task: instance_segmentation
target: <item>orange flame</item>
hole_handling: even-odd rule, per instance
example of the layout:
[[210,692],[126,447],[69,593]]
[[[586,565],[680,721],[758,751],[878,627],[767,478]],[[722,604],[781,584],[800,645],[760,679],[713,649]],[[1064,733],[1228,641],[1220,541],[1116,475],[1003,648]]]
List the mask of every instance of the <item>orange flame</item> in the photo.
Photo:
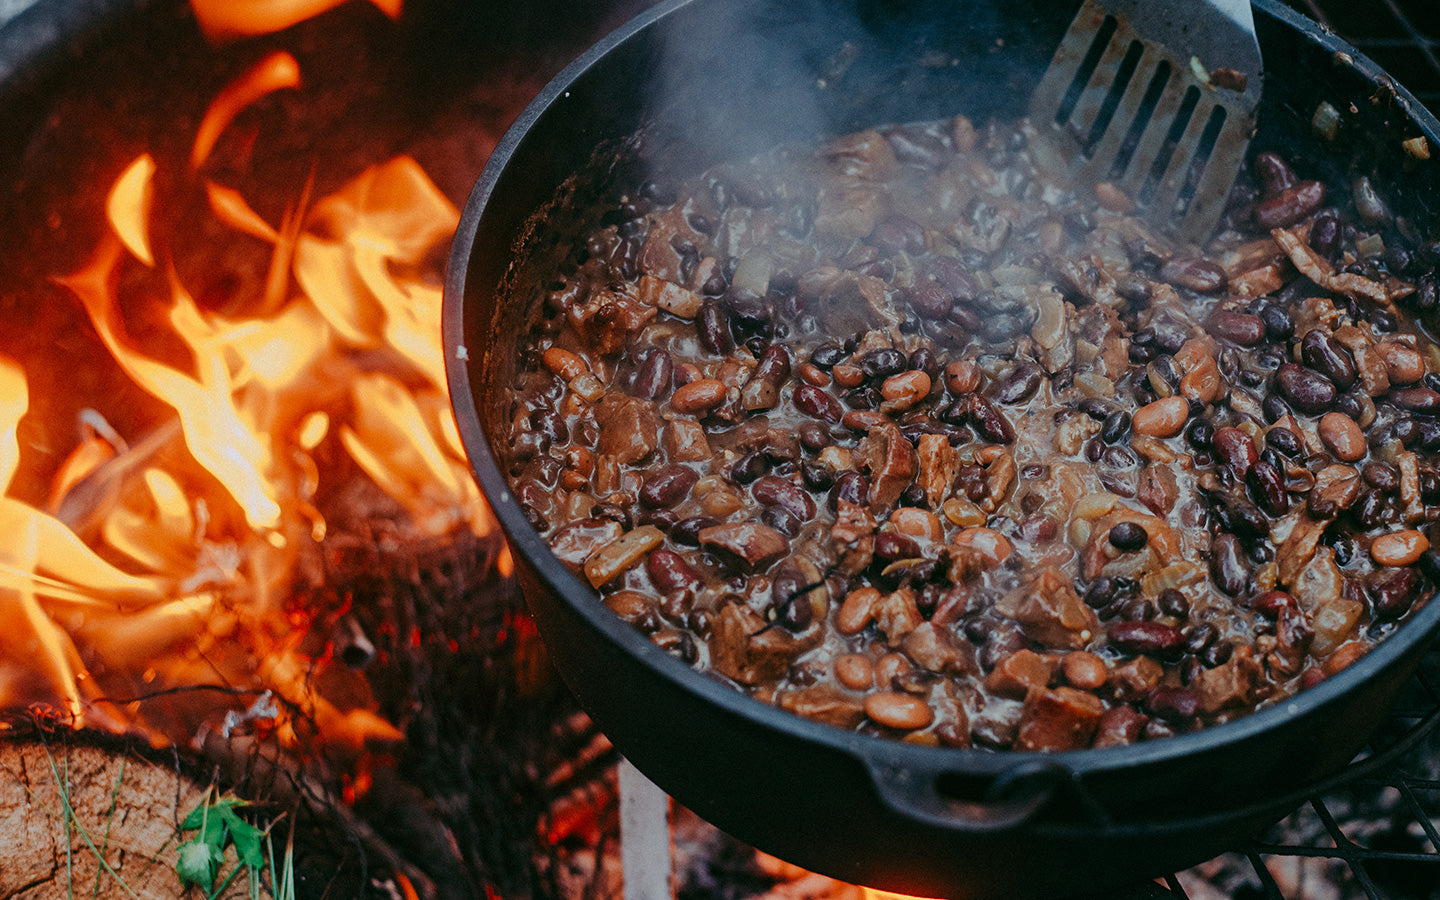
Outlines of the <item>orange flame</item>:
[[[304,194],[275,228],[258,215],[238,189],[200,180],[218,223],[271,244],[271,271],[248,316],[220,315],[197,304],[167,254],[154,252],[156,160],[147,154],[127,165],[106,200],[107,234],[81,269],[55,279],[81,302],[101,341],[129,380],[172,410],[171,419],[128,441],[95,412],[82,413],[82,437],[53,475],[47,513],[7,496],[20,460],[19,426],[30,407],[27,380],[19,365],[0,358],[0,495],[0,532],[11,537],[0,550],[0,706],[53,703],[79,724],[145,730],[155,741],[179,739],[178,723],[106,696],[138,697],[147,691],[214,683],[278,695],[310,723],[304,728],[284,710],[274,716],[281,739],[298,741],[313,728],[326,743],[353,752],[401,737],[394,726],[364,707],[338,709],[317,692],[312,679],[325,662],[299,649],[308,613],[285,609],[289,575],[306,542],[323,538],[326,524],[311,502],[325,477],[313,457],[323,444],[343,448],[359,469],[409,513],[414,529],[437,535],[463,526],[484,537],[494,521],[469,474],[446,394],[440,338],[440,289],[426,267],[458,224],[458,212],[412,159],[403,156],[372,167],[308,210]],[[274,90],[300,84],[293,58],[272,55],[218,95],[199,128],[190,162],[192,177],[240,109]],[[307,5],[264,2],[232,5],[273,15]],[[132,338],[126,318],[145,315],[147,341]]]
[[[204,33],[214,41],[276,32],[340,6],[346,0],[192,0],[192,7]],[[373,5],[391,19],[397,19],[401,12],[403,0],[369,0]]]

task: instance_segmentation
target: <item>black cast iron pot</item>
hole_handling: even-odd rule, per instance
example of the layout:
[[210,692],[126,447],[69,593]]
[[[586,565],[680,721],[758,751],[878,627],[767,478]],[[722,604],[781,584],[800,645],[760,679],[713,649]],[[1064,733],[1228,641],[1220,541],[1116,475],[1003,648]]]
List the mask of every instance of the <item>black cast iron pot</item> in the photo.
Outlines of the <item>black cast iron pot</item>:
[[[659,5],[598,45],[564,71],[525,112],[492,156],[463,214],[446,283],[444,318],[450,385],[461,434],[485,492],[510,538],[527,599],[557,666],[588,711],[622,752],[674,798],[734,836],[802,866],[853,882],[927,896],[1012,897],[1077,893],[1148,876],[1208,858],[1234,839],[1288,813],[1303,790],[1345,766],[1371,733],[1440,626],[1440,603],[1431,603],[1359,663],[1297,697],[1222,727],[1129,747],[1048,754],[997,753],[922,747],[833,729],[760,704],[684,666],[613,615],[553,557],[522,514],[506,480],[509,397],[532,284],[571,235],[559,194],[581,205],[637,176],[632,162],[592,166],[615,146],[629,149],[616,158],[696,173],[718,159],[744,157],[782,140],[840,134],[877,124],[966,114],[979,121],[1020,115],[1076,4],[1035,0],[781,2],[676,0]],[[1437,147],[1437,122],[1356,52],[1271,0],[1256,0],[1256,19],[1267,68],[1256,150],[1278,149],[1309,177],[1344,178],[1351,170],[1367,172],[1402,215],[1435,234],[1436,163],[1407,158],[1401,140],[1423,134]],[[1308,122],[1322,99],[1342,111],[1344,124],[1336,141],[1318,139]],[[646,139],[626,142],[644,124]]]

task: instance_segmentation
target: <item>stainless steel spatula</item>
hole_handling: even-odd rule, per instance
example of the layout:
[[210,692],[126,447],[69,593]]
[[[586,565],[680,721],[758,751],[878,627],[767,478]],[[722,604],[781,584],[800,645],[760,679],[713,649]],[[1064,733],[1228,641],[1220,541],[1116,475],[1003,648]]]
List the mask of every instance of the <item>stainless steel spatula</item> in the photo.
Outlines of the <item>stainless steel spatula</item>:
[[1080,184],[1108,182],[1121,190],[1140,211],[1186,241],[1203,242],[1215,229],[1253,133],[1261,85],[1261,57],[1248,0],[1085,0],[1030,101],[1031,121],[1052,139],[1063,164]]

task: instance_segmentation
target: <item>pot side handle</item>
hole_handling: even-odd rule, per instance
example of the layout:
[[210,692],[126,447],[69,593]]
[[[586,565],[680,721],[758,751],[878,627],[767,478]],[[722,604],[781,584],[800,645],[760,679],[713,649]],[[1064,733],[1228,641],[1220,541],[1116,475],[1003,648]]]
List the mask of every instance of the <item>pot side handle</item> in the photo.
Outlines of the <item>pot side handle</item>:
[[996,774],[977,774],[946,769],[921,769],[871,759],[866,762],[873,783],[882,801],[898,814],[937,827],[959,832],[984,833],[1004,832],[1028,823],[1042,807],[1071,781],[1073,776],[1069,769],[1053,761],[1040,759],[1022,761]]

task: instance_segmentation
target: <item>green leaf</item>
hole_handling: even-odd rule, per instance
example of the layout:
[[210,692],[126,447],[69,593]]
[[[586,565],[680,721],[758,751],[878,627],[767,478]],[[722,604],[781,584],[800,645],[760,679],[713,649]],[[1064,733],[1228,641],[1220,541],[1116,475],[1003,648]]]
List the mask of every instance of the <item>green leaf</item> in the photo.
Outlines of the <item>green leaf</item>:
[[194,884],[206,889],[213,884],[224,858],[220,849],[197,839],[180,844],[175,870],[183,885]]
[[262,847],[263,833],[256,827],[230,813],[227,817],[230,831],[230,836],[234,843],[240,862],[257,870],[262,868],[265,862]]

